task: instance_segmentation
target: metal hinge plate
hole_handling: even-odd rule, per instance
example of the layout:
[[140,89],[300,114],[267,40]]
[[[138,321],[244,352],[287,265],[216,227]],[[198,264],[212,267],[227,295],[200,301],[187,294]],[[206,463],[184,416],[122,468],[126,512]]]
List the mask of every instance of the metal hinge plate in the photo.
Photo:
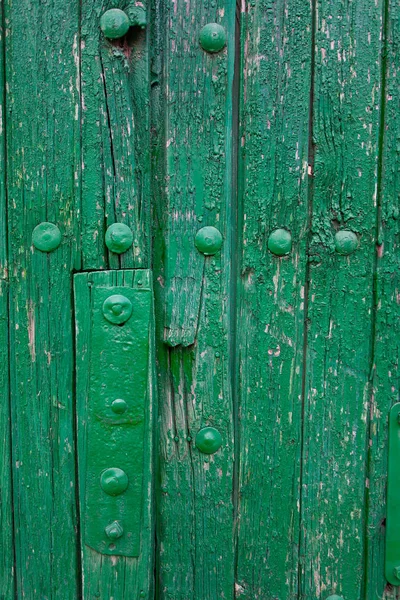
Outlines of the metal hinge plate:
[[153,297],[150,271],[144,270],[131,271],[114,271],[77,274],[74,279],[75,297],[76,333],[78,458],[83,542],[104,555],[139,556],[143,508],[148,482],[145,454],[151,455],[151,448],[145,453],[149,441],[151,371],[150,360]]

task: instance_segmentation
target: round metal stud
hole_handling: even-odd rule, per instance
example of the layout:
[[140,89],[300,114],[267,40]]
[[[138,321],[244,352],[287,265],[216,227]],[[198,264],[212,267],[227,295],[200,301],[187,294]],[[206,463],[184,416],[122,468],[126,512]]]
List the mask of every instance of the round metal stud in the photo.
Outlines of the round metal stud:
[[55,224],[48,222],[42,222],[34,228],[32,235],[32,242],[35,247],[39,250],[43,252],[50,252],[56,249],[60,245],[62,236],[59,228]]
[[120,223],[113,223],[107,230],[105,236],[105,242],[110,251],[115,252],[113,253],[121,254],[127,250],[132,246],[133,240],[133,234],[130,228],[126,224]]
[[127,404],[125,400],[121,399],[116,399],[112,402],[111,407],[112,411],[117,414],[123,414],[127,409]]
[[219,230],[212,226],[207,226],[200,229],[197,233],[195,239],[195,244],[198,250],[202,253],[207,256],[216,254],[220,249],[222,245],[223,240],[222,235]]
[[221,447],[222,443],[222,438],[220,432],[216,429],[212,427],[205,427],[197,433],[195,442],[197,447],[202,453],[209,454],[213,454]]
[[357,236],[354,232],[347,230],[341,230],[336,233],[335,238],[335,246],[336,252],[342,255],[348,255],[352,253],[357,249],[358,245],[358,240]]
[[283,229],[277,229],[271,233],[268,240],[268,248],[273,255],[279,256],[289,255],[292,247],[292,239],[291,235],[287,230]]
[[209,23],[202,28],[200,32],[200,44],[202,48],[206,51],[210,53],[215,53],[221,51],[225,47],[226,43],[226,32],[223,26],[219,24],[215,23]]
[[105,532],[108,538],[112,540],[116,540],[123,536],[123,529],[119,522],[117,521],[113,521],[115,522],[111,523],[105,527]]
[[106,319],[110,322],[114,324],[122,324],[126,322],[130,317],[132,313],[132,304],[130,300],[126,297],[120,294],[116,294],[108,297],[103,304],[103,313]]
[[100,483],[102,488],[104,492],[111,496],[116,496],[121,494],[127,489],[129,481],[127,475],[122,469],[114,467],[115,468],[109,468],[102,472],[100,479]]
[[123,37],[128,31],[130,26],[130,22],[128,17],[125,12],[119,9],[115,8],[106,11],[102,16],[100,20],[100,27],[106,38],[111,39],[115,39]]

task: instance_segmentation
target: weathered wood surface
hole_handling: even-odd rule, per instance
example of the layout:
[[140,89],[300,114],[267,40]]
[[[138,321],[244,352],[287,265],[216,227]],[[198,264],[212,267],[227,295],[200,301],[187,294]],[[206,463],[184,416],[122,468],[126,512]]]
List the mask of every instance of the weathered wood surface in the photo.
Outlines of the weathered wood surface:
[[398,588],[386,584],[384,572],[387,460],[388,428],[388,418],[390,407],[398,401],[400,385],[399,352],[400,295],[400,239],[399,235],[400,201],[400,6],[399,0],[390,0],[387,4],[387,12],[385,16],[385,44],[384,63],[385,85],[382,99],[385,109],[381,119],[380,158],[378,174],[377,197],[377,274],[375,284],[375,307],[376,313],[374,359],[371,373],[373,384],[370,409],[370,451],[368,463],[368,478],[369,486],[366,557],[366,597],[391,599],[399,596]]
[[[305,599],[325,598],[332,593],[348,598],[365,598],[364,558],[367,510],[367,461],[369,441],[370,379],[372,360],[374,268],[375,264],[377,188],[381,101],[383,2],[364,0],[350,3],[316,0],[315,58],[313,120],[313,163],[310,167],[313,180],[310,232],[308,299],[308,335],[305,367],[304,442],[302,457],[301,542],[300,596]],[[350,230],[357,235],[358,248],[346,257],[335,251],[335,234],[341,230]]]
[[[118,268],[147,268],[150,264],[150,142],[149,99],[150,83],[149,60],[149,28],[131,27],[127,35],[120,39],[111,41],[106,39],[99,28],[100,17],[108,9],[116,5],[106,0],[83,0],[81,10],[81,63],[82,109],[82,268],[87,269]],[[115,221],[129,225],[134,233],[133,247],[120,256],[108,252],[104,239],[106,228]],[[135,2],[129,2],[121,6],[135,24]],[[147,6],[140,3],[145,15]]]
[[[6,35],[5,40],[6,103],[5,124],[7,135],[7,208],[10,296],[10,337],[9,341],[12,432],[13,503],[15,530],[16,583],[19,598],[48,598],[66,600],[79,598],[79,571],[77,497],[75,473],[76,451],[74,439],[74,355],[72,331],[71,271],[74,265],[78,238],[77,231],[80,159],[79,90],[79,6],[77,1],[43,3],[32,0],[6,1],[4,3]],[[38,251],[32,246],[32,230],[43,221],[55,223],[61,231],[62,241],[58,249],[49,254]]]
[[[233,412],[229,374],[229,324],[232,320],[229,302],[231,262],[232,180],[232,89],[235,48],[235,5],[224,0],[195,2],[189,5],[182,0],[163,0],[156,5],[159,31],[152,67],[155,77],[154,93],[156,136],[154,150],[155,201],[154,208],[155,253],[154,266],[158,347],[159,409],[159,479],[157,553],[158,598],[181,600],[232,598],[234,581],[233,512],[232,488],[233,474]],[[216,21],[226,28],[227,47],[213,56],[199,46],[199,34],[202,26]],[[222,249],[214,256],[205,258],[194,246],[196,231],[206,225],[216,226],[223,236]],[[217,453],[209,456],[200,453],[194,442],[199,428],[208,425],[218,428],[224,443]]]
[[[15,591],[14,539],[12,505],[13,501],[12,490],[12,463],[10,403],[9,392],[9,359],[8,346],[9,340],[8,289],[7,230],[7,207],[6,174],[5,169],[0,167],[0,387],[1,391],[0,416],[0,547],[0,598],[13,598]],[[3,4],[0,4],[0,88],[2,92],[0,96],[0,165],[4,165],[6,160],[6,135],[4,91],[5,87],[4,56],[4,40],[5,42]]]
[[[302,417],[302,371],[304,332],[304,292],[306,273],[306,248],[308,185],[309,107],[311,79],[312,10],[310,4],[295,0],[291,2],[258,0],[243,3],[241,38],[241,90],[239,176],[239,188],[241,213],[238,237],[241,248],[240,277],[240,307],[238,313],[238,375],[240,457],[238,549],[236,594],[238,598],[260,599],[269,598],[298,598],[300,472]],[[288,256],[278,257],[267,249],[269,235],[277,228],[283,228],[291,233],[293,244]]]

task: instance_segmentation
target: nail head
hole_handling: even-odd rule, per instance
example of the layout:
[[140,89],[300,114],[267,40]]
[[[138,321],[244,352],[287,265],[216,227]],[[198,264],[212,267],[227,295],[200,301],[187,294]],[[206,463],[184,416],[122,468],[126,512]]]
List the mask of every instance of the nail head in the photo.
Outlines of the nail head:
[[100,483],[102,488],[104,492],[111,496],[116,496],[121,494],[127,489],[129,481],[126,473],[122,469],[114,467],[115,468],[109,468],[102,472],[100,479]]
[[127,250],[132,246],[133,242],[133,235],[132,231],[128,225],[121,223],[115,223],[108,227],[105,236],[105,242],[109,250],[117,254],[121,254]]
[[223,240],[222,235],[219,230],[212,226],[207,226],[200,229],[197,233],[195,239],[195,244],[198,250],[206,256],[214,255],[219,251],[222,245]]
[[115,8],[106,11],[102,16],[100,20],[100,27],[106,38],[111,39],[115,39],[123,37],[128,31],[130,26],[130,22],[128,17],[125,12],[117,8]]
[[203,453],[208,454],[213,454],[221,447],[222,443],[222,438],[220,432],[216,429],[212,427],[205,427],[198,432],[196,436],[196,445],[199,450]]
[[342,255],[348,255],[352,253],[357,249],[358,245],[358,240],[357,236],[354,232],[347,230],[341,230],[336,233],[335,238],[335,246],[336,252]]
[[130,300],[123,295],[117,294],[109,296],[104,302],[103,305],[103,313],[105,318],[110,322],[114,324],[122,324],[127,321],[130,317],[132,313],[132,304]]
[[55,224],[48,222],[42,222],[34,228],[32,235],[32,242],[35,248],[43,252],[50,252],[56,249],[60,245],[61,241],[61,233],[59,228]]
[[269,237],[268,242],[268,248],[270,252],[277,256],[282,256],[287,255],[290,253],[292,246],[292,238],[290,232],[284,229],[280,228],[272,232]]
[[206,51],[210,53],[215,53],[221,51],[225,47],[226,43],[226,33],[225,29],[222,25],[215,23],[209,23],[202,28],[200,32],[200,44],[202,48]]

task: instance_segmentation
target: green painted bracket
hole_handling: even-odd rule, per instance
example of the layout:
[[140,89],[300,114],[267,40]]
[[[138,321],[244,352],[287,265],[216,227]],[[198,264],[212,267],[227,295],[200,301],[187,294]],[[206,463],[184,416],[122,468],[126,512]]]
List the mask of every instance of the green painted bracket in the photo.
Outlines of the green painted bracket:
[[396,403],[392,408],[389,414],[389,441],[388,464],[387,505],[386,529],[385,577],[389,583],[396,586],[400,586],[400,403]]
[[[144,493],[144,454],[146,445],[150,376],[149,371],[150,337],[152,329],[152,299],[151,272],[144,270],[113,274],[84,273],[75,275],[75,293],[77,340],[77,364],[82,359],[86,367],[77,369],[78,411],[78,438],[82,439],[78,456],[80,475],[81,514],[84,543],[102,554],[136,557],[140,555],[140,540]],[[114,284],[107,283],[110,277],[114,277]]]

